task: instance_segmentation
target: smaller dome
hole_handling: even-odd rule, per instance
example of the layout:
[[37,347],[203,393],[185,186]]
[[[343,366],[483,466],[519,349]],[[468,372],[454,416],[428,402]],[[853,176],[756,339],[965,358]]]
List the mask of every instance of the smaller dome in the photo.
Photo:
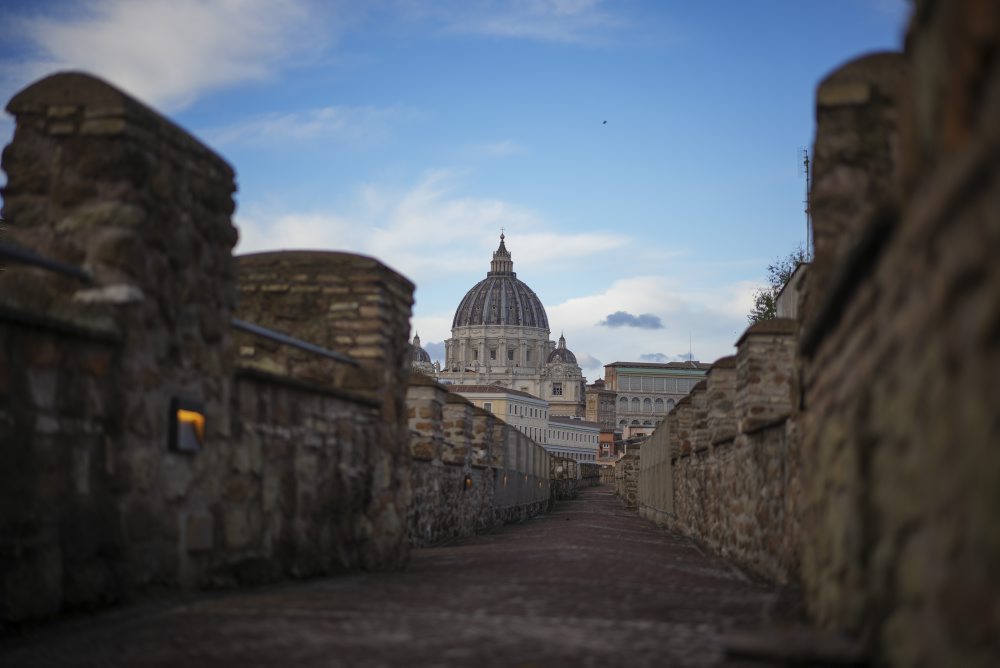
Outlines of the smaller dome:
[[547,359],[547,363],[552,363],[559,362],[569,364],[577,364],[577,360],[575,356],[565,345],[565,338],[561,334],[557,348],[550,353]]
[[431,363],[431,359],[428,353],[421,346],[419,335],[415,335],[410,346],[411,352],[411,363]]

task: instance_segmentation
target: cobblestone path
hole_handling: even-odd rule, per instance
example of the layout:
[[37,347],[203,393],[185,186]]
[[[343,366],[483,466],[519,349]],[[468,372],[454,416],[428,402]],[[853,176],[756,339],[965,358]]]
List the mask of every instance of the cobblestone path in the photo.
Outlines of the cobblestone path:
[[738,665],[724,659],[721,634],[773,624],[787,608],[777,590],[750,579],[727,562],[702,551],[689,540],[658,529],[622,507],[608,487],[585,489],[577,500],[563,502],[545,516],[486,535],[416,552],[405,572],[354,575],[135,606],[38,628],[0,643],[0,666],[475,666],[601,666]]

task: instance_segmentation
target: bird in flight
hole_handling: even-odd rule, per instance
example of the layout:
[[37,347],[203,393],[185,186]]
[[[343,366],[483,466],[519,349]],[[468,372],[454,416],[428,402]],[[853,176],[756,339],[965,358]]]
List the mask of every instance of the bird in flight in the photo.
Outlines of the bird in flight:
[[606,125],[607,124],[607,120],[604,120],[602,124]]

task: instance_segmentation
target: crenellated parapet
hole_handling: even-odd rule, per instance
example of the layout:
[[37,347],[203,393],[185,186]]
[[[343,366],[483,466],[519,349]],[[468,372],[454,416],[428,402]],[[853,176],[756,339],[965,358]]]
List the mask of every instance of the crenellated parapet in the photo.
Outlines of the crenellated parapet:
[[557,476],[555,459],[538,444],[492,413],[482,409],[428,377],[415,372],[407,389],[407,405],[411,435],[410,448],[413,457],[411,479],[414,498],[410,506],[407,520],[410,543],[414,546],[432,545],[453,538],[493,529],[507,522],[521,520],[543,511],[556,500],[567,497],[578,486],[577,479],[570,485],[562,471]]
[[[637,472],[637,505],[643,517],[693,536],[755,570],[782,582],[796,578],[798,565],[797,520],[788,519],[797,512],[796,500],[788,494],[799,478],[795,449],[789,435],[793,431],[794,399],[797,392],[795,361],[798,327],[793,320],[775,320],[751,326],[737,342],[737,355],[719,359],[710,369],[705,380],[697,384],[643,444]],[[619,473],[619,488],[627,495],[635,466],[625,462]]]

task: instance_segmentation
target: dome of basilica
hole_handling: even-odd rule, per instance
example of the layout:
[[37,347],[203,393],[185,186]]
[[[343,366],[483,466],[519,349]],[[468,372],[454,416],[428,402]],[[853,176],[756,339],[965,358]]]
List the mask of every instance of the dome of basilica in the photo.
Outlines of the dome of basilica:
[[511,256],[504,243],[504,235],[501,234],[500,247],[494,252],[491,268],[486,277],[470,289],[460,303],[454,317],[452,327],[495,325],[510,325],[548,329],[547,315],[540,300],[533,290],[517,278],[512,269]]

